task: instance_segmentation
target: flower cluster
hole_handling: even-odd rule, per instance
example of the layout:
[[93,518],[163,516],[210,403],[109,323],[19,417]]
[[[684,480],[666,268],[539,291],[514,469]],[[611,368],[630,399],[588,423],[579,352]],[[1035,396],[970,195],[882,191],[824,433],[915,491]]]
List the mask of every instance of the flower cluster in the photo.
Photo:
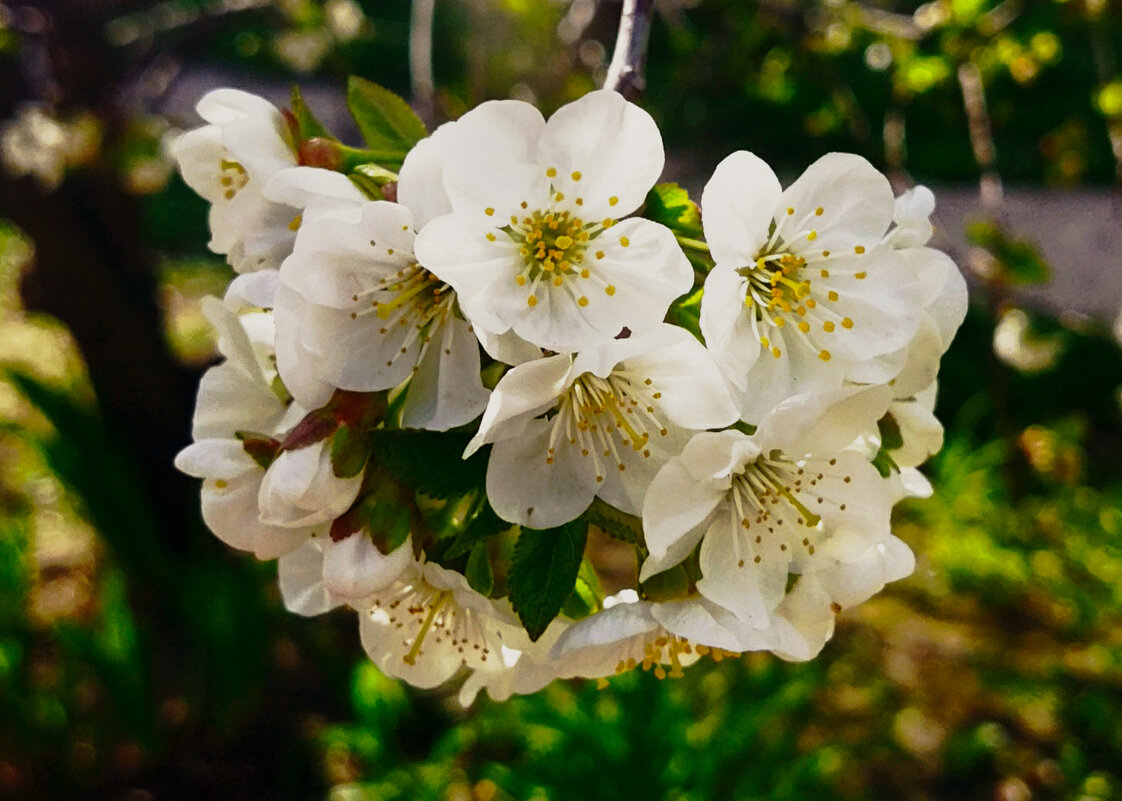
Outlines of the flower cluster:
[[[364,649],[383,672],[429,688],[463,673],[461,699],[533,692],[557,677],[605,677],[637,667],[673,677],[696,660],[767,649],[787,659],[811,659],[832,634],[836,615],[912,571],[914,555],[890,530],[891,507],[901,498],[931,492],[916,467],[943,444],[933,410],[938,363],[966,312],[965,284],[951,260],[928,246],[934,197],[922,186],[896,199],[885,177],[859,156],[830,153],[786,189],[759,157],[738,151],[719,163],[697,207],[677,185],[656,184],[665,163],[661,136],[650,115],[613,92],[594,91],[545,118],[525,102],[489,101],[429,135],[399,98],[356,78],[347,96],[369,149],[348,148],[329,134],[295,95],[287,112],[245,92],[218,89],[198,104],[207,125],[182,136],[174,151],[186,182],[210,203],[211,245],[238,273],[224,298],[205,302],[224,360],[201,379],[192,443],[176,460],[180,469],[201,479],[203,518],[226,544],[278,562],[280,590],[288,609],[311,616],[345,604],[358,612]],[[620,571],[619,549],[634,553],[634,572]]]

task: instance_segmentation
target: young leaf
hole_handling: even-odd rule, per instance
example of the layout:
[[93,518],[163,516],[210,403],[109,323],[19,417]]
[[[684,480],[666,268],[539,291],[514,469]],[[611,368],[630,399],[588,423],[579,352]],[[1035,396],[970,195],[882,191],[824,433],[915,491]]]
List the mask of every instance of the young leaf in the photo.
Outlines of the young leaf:
[[643,216],[668,227],[676,234],[690,238],[699,237],[702,233],[699,208],[690,198],[687,190],[674,183],[662,183],[653,187],[646,198]]
[[329,139],[335,139],[331,133],[315,116],[304,100],[299,87],[294,85],[291,90],[291,112],[295,122],[295,130],[300,142],[317,137],[321,137]]
[[348,85],[347,98],[348,105],[364,139],[372,150],[398,152],[401,158],[395,163],[382,163],[386,167],[399,166],[405,155],[416,143],[427,136],[427,131],[423,123],[403,99],[376,84],[356,76],[352,76]]
[[523,529],[515,546],[508,580],[509,596],[514,609],[532,641],[536,641],[559,612],[572,593],[576,582],[587,538],[587,524],[581,518],[556,528],[543,530]]
[[494,586],[494,577],[487,547],[484,543],[479,543],[472,550],[467,562],[464,575],[471,587],[484,596],[489,596]]
[[471,432],[441,432],[413,429],[379,429],[373,433],[373,450],[379,461],[403,484],[420,493],[439,499],[445,499],[480,488],[484,485],[489,452],[489,448],[483,448],[464,461],[461,456],[471,437]]
[[331,456],[333,471],[337,478],[350,478],[359,474],[365,465],[370,451],[370,438],[367,432],[348,424],[343,424],[335,433],[332,439]]

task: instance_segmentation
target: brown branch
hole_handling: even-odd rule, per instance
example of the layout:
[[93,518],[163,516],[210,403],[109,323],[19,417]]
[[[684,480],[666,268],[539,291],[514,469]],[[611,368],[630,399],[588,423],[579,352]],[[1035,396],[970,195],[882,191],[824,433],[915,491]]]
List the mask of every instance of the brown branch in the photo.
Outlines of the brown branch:
[[623,0],[621,16],[615,47],[603,88],[617,91],[629,100],[635,100],[641,95],[645,87],[644,64],[653,10],[653,0]]
[[414,109],[426,126],[433,127],[435,113],[434,100],[435,89],[432,58],[433,42],[433,23],[435,0],[413,0],[412,5],[409,45],[409,57],[411,80],[411,91]]
[[995,168],[996,156],[990,117],[987,108],[982,75],[977,65],[971,61],[966,61],[959,65],[957,76],[963,98],[964,109],[967,116],[970,139],[974,158],[981,172],[979,188],[982,204],[988,211],[992,211],[1001,204],[1003,197],[1002,181]]

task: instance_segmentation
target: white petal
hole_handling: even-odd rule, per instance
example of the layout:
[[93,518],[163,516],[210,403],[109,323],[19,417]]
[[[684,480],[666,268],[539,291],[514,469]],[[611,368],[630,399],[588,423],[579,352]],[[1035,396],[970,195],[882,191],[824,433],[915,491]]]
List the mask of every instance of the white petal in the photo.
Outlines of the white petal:
[[737,617],[756,628],[763,628],[768,625],[771,611],[777,606],[784,593],[788,571],[786,560],[767,558],[757,564],[753,560],[753,553],[747,544],[747,538],[734,523],[731,515],[722,515],[710,525],[702,541],[699,563],[703,577],[697,583],[697,589],[706,598],[731,612]]
[[[668,567],[685,558],[705,533],[702,525],[724,496],[728,486],[698,480],[691,475],[681,457],[671,460],[661,469],[652,482],[643,505],[643,528],[646,543],[652,557],[660,561],[651,563],[651,568],[644,564],[639,580],[644,581],[654,572],[656,566]],[[672,550],[676,560],[662,560]]]
[[444,430],[466,424],[482,414],[488,404],[490,393],[483,385],[480,376],[479,346],[469,324],[461,318],[449,315],[448,320],[430,333],[433,338],[410,383],[402,414],[402,423],[404,427]]
[[[734,268],[718,265],[706,277],[700,310],[700,327],[707,346],[728,379],[740,390],[746,390],[749,371],[761,355],[761,347],[757,334],[753,332],[749,315],[755,313],[744,305],[747,286],[746,279],[739,275]],[[767,327],[759,323],[759,331]]]
[[324,551],[322,576],[325,588],[331,595],[348,600],[360,599],[385,589],[401,577],[405,570],[414,564],[412,543],[409,539],[389,554],[382,554],[364,530],[360,530],[337,542],[325,537],[323,544]]
[[407,155],[399,172],[397,200],[412,212],[418,231],[432,219],[452,212],[452,205],[444,187],[444,168],[449,138],[454,136],[453,130],[456,123],[446,123],[438,128],[432,135],[416,144]]
[[316,616],[342,605],[343,601],[332,596],[325,586],[323,579],[324,556],[319,538],[309,539],[296,549],[280,556],[278,560],[278,583],[282,599],[287,610],[303,616]]
[[[891,221],[894,207],[893,193],[887,179],[862,157],[843,153],[829,153],[813,163],[783,194],[779,204],[781,210],[795,209],[783,231],[785,240],[793,243],[794,225],[807,218],[804,229],[817,232],[812,246],[802,238],[806,248],[818,251],[825,249],[838,253],[850,252],[859,245],[869,250],[881,240]],[[820,216],[816,214],[818,207],[824,211]]]
[[520,436],[531,419],[550,408],[571,383],[571,360],[568,355],[560,354],[517,366],[506,373],[493,390],[478,431],[465,451],[465,458],[484,444],[506,438]]
[[576,448],[565,444],[557,449],[551,464],[546,461],[551,426],[544,420],[531,420],[520,435],[497,442],[492,449],[486,479],[487,495],[496,513],[504,520],[537,529],[555,527],[574,519],[587,509],[596,493],[595,471],[590,461],[582,458]]
[[769,227],[778,208],[782,191],[778,180],[768,165],[755,155],[745,151],[736,151],[719,163],[703,192],[701,207],[705,236],[716,262],[731,269],[752,264],[769,237]]
[[232,438],[211,438],[198,441],[188,446],[175,456],[175,466],[180,471],[197,478],[228,481],[258,469],[257,465],[245,451],[241,442]]
[[661,136],[654,120],[646,112],[610,89],[591,92],[559,109],[549,120],[541,137],[537,158],[540,168],[557,170],[551,184],[566,196],[583,198],[582,211],[592,219],[622,217],[637,209],[662,172],[665,160]]
[[808,453],[832,454],[842,450],[863,434],[872,429],[888,407],[892,394],[888,386],[874,387],[846,387],[815,395],[800,395],[782,404],[761,422],[755,436],[762,450],[766,453],[773,449],[779,449],[796,459]]

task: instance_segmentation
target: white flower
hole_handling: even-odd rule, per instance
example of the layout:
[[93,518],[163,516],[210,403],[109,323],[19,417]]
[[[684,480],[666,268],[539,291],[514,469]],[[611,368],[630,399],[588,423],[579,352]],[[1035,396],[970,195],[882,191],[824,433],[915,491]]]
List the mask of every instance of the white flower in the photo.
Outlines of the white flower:
[[672,301],[691,287],[692,270],[669,229],[643,219],[616,220],[637,209],[661,172],[664,160],[661,138],[651,117],[616,93],[597,90],[557,111],[547,124],[535,108],[515,100],[484,103],[451,126],[442,146],[445,150],[443,180],[452,211],[426,225],[417,238],[416,252],[420,262],[455,289],[465,314],[477,328],[496,335],[511,331],[535,345],[557,351],[579,350],[615,336],[625,327],[634,331],[658,325]]
[[304,221],[291,256],[286,259],[280,272],[282,290],[277,294],[278,368],[294,396],[304,405],[323,405],[336,388],[364,392],[391,389],[411,378],[402,415],[404,426],[445,430],[468,422],[483,412],[489,392],[481,385],[479,347],[469,324],[457,313],[455,292],[417,264],[413,252],[413,218],[406,206],[384,202],[368,202],[340,214],[325,214]]
[[[743,421],[757,424],[771,408],[794,395],[831,390],[847,380],[878,384],[889,380],[902,368],[902,350],[913,338],[922,317],[922,291],[908,253],[881,243],[893,217],[893,197],[887,180],[861,157],[834,153],[817,161],[785,192],[768,166],[749,152],[736,152],[721,162],[703,192],[702,205],[704,230],[716,264],[706,280],[699,319],[707,344],[738,393]],[[877,360],[884,354],[900,353],[895,361]]]
[[384,590],[416,566],[410,538],[388,554],[382,554],[373,543],[367,532],[360,530],[337,542],[327,537],[310,537],[298,548],[283,555],[278,560],[278,578],[280,591],[287,609],[305,616],[315,616],[347,603],[360,604],[373,594]]
[[597,496],[627,513],[638,514],[648,485],[658,468],[683,445],[688,432],[727,425],[737,417],[718,370],[705,350],[686,330],[665,324],[649,332],[607,342],[573,356],[561,354],[516,366],[496,386],[477,433],[464,454],[469,455],[485,443],[493,442],[486,483],[489,501],[501,518],[535,528],[551,528],[578,517]]
[[643,510],[644,529],[650,554],[640,573],[641,581],[680,562],[701,542],[699,594],[757,628],[770,628],[774,612],[786,595],[789,575],[815,572],[860,558],[872,544],[889,540],[891,508],[896,498],[892,487],[858,450],[845,450],[883,414],[891,395],[887,387],[861,388],[849,387],[821,395],[796,397],[774,409],[751,437],[733,430],[695,435],[679,456],[669,461],[652,482]]
[[357,497],[362,481],[362,474],[345,479],[335,476],[331,458],[331,439],[327,438],[307,446],[281,452],[266,471],[261,483],[258,498],[261,522],[270,525],[294,528],[314,526],[329,523],[348,509]]
[[444,682],[463,666],[478,670],[501,670],[504,666],[504,645],[518,647],[527,637],[506,605],[500,606],[473,590],[462,575],[432,563],[417,564],[392,585],[366,599],[360,607],[360,634],[363,645],[372,661],[384,672],[422,688],[434,687]]
[[772,616],[771,625],[753,628],[725,609],[698,595],[666,602],[641,601],[633,590],[626,590],[605,600],[604,609],[566,628],[558,638],[550,653],[558,677],[602,678],[636,669],[653,672],[657,678],[680,677],[685,669],[706,655],[717,661],[749,651],[772,650],[787,658],[808,659],[818,652],[832,631],[832,614],[825,620],[802,619],[803,611],[792,604],[783,604]]
[[260,522],[258,496],[265,470],[246,452],[244,444],[235,437],[238,431],[250,431],[266,436],[279,434],[304,413],[296,405],[286,405],[271,388],[275,372],[270,365],[273,330],[271,315],[262,313],[236,314],[216,299],[204,299],[203,310],[219,333],[218,346],[226,361],[208,370],[201,380],[193,424],[194,443],[181,451],[174,462],[179,470],[203,480],[201,495],[203,520],[217,536],[232,547],[253,552],[261,559],[269,559],[298,546],[311,533],[309,529],[294,529]]

